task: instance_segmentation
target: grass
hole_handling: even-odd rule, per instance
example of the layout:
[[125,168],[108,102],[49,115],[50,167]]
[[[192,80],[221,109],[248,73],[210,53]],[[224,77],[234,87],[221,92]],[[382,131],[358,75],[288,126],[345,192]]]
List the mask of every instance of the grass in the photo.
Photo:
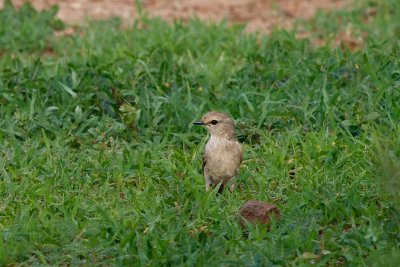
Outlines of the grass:
[[[0,137],[0,264],[8,266],[79,265],[85,266],[108,265],[285,266],[300,265],[395,266],[400,260],[399,204],[400,148],[400,81],[399,2],[390,0],[356,2],[352,10],[320,15],[306,24],[316,35],[327,39],[348,25],[369,36],[363,48],[353,51],[326,46],[317,48],[308,40],[296,40],[294,32],[278,31],[267,37],[243,33],[243,26],[206,25],[197,20],[169,25],[157,19],[141,18],[136,24],[122,28],[118,19],[86,23],[76,28],[73,36],[61,36],[54,34],[68,26],[54,18],[56,10],[37,12],[28,5],[17,11],[8,3],[0,12]],[[239,138],[245,145],[245,158],[238,181],[243,190],[216,196],[215,192],[205,193],[201,169],[201,152],[206,136],[205,131],[190,125],[205,112],[213,109],[230,113],[237,121]],[[282,219],[268,231],[261,227],[251,227],[248,240],[244,238],[236,215],[242,203],[251,198],[275,203],[281,209]],[[378,12],[365,23],[362,19],[368,6],[378,6]],[[339,27],[330,27],[339,17],[343,24]]]

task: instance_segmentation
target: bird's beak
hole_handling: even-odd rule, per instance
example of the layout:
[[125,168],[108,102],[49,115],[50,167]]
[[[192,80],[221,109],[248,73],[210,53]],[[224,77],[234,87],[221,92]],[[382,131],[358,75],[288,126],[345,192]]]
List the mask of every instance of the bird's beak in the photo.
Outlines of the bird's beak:
[[194,122],[193,123],[193,124],[198,125],[204,125],[206,124],[202,121],[196,121]]

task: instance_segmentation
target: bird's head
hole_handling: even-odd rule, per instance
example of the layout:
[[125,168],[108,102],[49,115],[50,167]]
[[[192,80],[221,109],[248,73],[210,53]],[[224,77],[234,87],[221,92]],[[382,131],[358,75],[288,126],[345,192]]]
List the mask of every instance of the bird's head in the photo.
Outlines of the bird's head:
[[202,117],[201,121],[195,121],[194,124],[197,125],[202,125],[206,127],[212,136],[218,137],[219,138],[223,138],[227,139],[232,140],[236,139],[236,133],[234,124],[232,119],[227,115],[223,113],[219,112],[212,111],[207,113]]

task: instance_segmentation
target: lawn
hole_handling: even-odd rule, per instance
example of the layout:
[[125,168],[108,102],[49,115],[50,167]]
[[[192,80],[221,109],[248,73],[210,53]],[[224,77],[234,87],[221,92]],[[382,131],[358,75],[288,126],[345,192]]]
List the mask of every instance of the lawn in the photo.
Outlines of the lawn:
[[[11,266],[123,266],[306,266],[310,265],[395,266],[400,260],[400,40],[400,3],[396,0],[354,1],[352,9],[317,14],[313,20],[298,24],[309,32],[309,39],[295,39],[296,32],[276,31],[267,37],[244,32],[242,25],[205,24],[197,20],[170,24],[143,15],[134,25],[122,25],[120,20],[90,21],[73,28],[73,34],[64,34],[69,26],[55,18],[56,9],[39,12],[27,5],[16,11],[9,3],[0,12],[0,265]],[[206,131],[191,124],[209,110],[224,111],[235,117],[239,138],[245,149],[244,159],[238,181],[242,189],[231,193],[205,192],[201,168],[202,149],[207,138]],[[282,219],[269,227],[251,227],[246,240],[237,215],[242,204],[251,198],[276,204],[281,209]],[[337,44],[337,37],[349,32],[360,44],[353,49]],[[324,46],[314,45],[316,39],[326,41]]]

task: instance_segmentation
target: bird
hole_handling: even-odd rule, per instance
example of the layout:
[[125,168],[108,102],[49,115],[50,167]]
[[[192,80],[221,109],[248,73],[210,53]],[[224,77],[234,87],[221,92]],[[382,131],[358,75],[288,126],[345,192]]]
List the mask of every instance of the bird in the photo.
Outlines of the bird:
[[[236,131],[234,123],[230,116],[222,112],[210,111],[203,115],[202,120],[193,122],[193,124],[203,126],[207,129],[211,136],[205,146],[202,159],[202,170],[205,180],[206,191],[216,187],[221,183],[218,192],[222,193],[228,182],[238,174],[243,157],[243,148],[242,144],[238,142],[236,135]],[[235,186],[233,183],[230,188],[232,192]]]

